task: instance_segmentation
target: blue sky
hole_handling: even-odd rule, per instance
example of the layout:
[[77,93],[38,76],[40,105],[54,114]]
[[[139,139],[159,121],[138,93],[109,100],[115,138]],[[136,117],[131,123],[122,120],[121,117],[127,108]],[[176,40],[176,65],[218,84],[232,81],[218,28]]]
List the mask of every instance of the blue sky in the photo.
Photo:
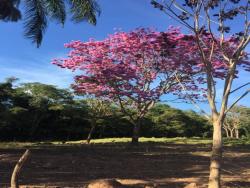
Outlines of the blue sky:
[[[138,27],[154,27],[160,30],[164,30],[170,25],[176,25],[176,23],[158,10],[153,8],[150,3],[150,0],[101,0],[100,4],[102,11],[96,26],[89,25],[88,23],[84,23],[74,24],[67,21],[63,29],[59,24],[50,23],[43,40],[42,46],[38,48],[23,36],[23,22],[13,23],[8,23],[0,22],[0,34],[1,38],[0,47],[0,82],[4,80],[7,77],[13,76],[20,78],[20,82],[39,82],[56,85],[63,88],[67,88],[73,80],[73,75],[70,71],[58,68],[50,63],[51,59],[64,56],[67,54],[68,50],[64,48],[64,43],[67,43],[73,40],[80,40],[84,41],[90,38],[101,39],[105,38],[107,35],[113,33],[115,28],[120,28],[125,31],[128,31]],[[250,81],[250,73],[242,73],[240,79],[236,80],[234,86],[236,86]],[[172,103],[171,106],[183,109],[194,109],[193,105],[189,105],[182,103]],[[250,96],[248,96],[239,104],[250,106]],[[222,87],[220,83],[218,86],[218,93],[222,93]],[[206,104],[201,104],[202,108],[208,109]],[[236,96],[233,96],[230,102],[232,102]]]

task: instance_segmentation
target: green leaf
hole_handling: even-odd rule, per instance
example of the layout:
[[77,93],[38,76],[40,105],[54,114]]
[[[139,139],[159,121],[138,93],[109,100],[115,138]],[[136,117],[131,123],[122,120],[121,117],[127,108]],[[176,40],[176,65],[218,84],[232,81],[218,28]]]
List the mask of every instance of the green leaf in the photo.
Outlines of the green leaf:
[[6,22],[10,21],[15,22],[21,19],[21,13],[19,9],[18,8],[19,4],[19,0],[1,0],[0,3],[0,20],[6,21]]
[[94,0],[71,0],[70,2],[71,6],[72,20],[76,22],[88,21],[90,23],[95,25],[96,23],[96,16],[100,14],[100,8],[96,1]]
[[51,18],[57,21],[63,25],[64,25],[64,23],[66,19],[66,14],[65,5],[63,0],[46,0],[45,3],[45,4],[48,14],[50,17]]
[[25,30],[25,36],[33,41],[33,43],[36,43],[38,48],[40,46],[42,41],[43,35],[47,27],[46,8],[44,1],[40,0],[26,0],[25,3],[25,26],[24,24]]

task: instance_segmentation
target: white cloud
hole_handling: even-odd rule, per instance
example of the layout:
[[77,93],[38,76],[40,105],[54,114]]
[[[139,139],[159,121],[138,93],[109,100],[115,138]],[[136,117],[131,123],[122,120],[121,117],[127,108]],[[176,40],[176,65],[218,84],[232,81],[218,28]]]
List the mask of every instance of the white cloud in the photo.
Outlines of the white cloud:
[[[47,57],[49,58],[23,59],[16,59],[12,58],[0,57],[0,69],[1,73],[0,76],[0,80],[3,80],[8,77],[14,76],[20,79],[20,82],[40,82],[42,83],[56,85],[56,86],[65,88],[70,86],[70,85],[73,81],[73,77],[74,75],[70,70],[62,69],[56,66],[51,64],[50,62],[52,58]],[[58,56],[53,56],[56,57],[60,57]]]

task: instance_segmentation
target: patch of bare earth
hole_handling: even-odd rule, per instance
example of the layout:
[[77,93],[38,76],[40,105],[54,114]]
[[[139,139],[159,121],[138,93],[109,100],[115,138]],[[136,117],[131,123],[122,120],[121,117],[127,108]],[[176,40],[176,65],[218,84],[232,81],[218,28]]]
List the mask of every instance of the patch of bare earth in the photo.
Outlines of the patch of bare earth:
[[[163,188],[182,188],[191,183],[195,183],[201,188],[206,187],[208,176],[210,146],[206,145],[165,144],[148,144],[144,143],[137,147],[130,147],[125,144],[107,144],[72,146],[59,146],[61,147],[52,146],[36,148],[31,148],[32,155],[24,167],[19,180],[22,188],[61,187],[70,187],[72,188],[83,187],[89,182],[98,179],[115,179],[124,185],[142,187],[146,185],[153,184]],[[238,188],[236,187],[250,188],[250,146],[237,147],[226,147],[224,151],[224,162],[222,171],[223,187]],[[11,173],[17,161],[24,151],[23,149],[0,149],[0,187],[4,188],[9,186]]]

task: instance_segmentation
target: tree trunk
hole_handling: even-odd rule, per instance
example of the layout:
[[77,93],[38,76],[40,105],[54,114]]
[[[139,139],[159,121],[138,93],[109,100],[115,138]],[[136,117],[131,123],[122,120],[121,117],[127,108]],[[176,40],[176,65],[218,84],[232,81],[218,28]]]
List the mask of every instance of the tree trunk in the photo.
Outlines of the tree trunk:
[[211,156],[210,169],[209,184],[208,188],[221,188],[220,179],[221,174],[220,174],[222,158],[222,127],[223,123],[223,119],[221,122],[215,121],[217,122],[213,122],[213,129],[214,127],[213,134],[213,143]]
[[133,145],[137,145],[139,142],[140,128],[141,124],[141,120],[140,120],[134,125],[133,129],[132,142]]
[[237,129],[235,129],[235,133],[236,139],[239,139],[239,130]]
[[229,132],[227,128],[224,128],[224,129],[226,133],[226,137],[229,138]]
[[11,188],[19,188],[18,177],[22,168],[22,166],[23,166],[25,162],[28,158],[30,154],[30,151],[27,149],[23,155],[21,157],[17,163],[13,171],[11,178]]
[[96,121],[97,120],[93,119],[91,121],[91,129],[88,135],[86,142],[89,144],[92,138],[92,135],[96,127]]
[[230,129],[230,138],[234,138],[234,133],[233,135],[234,131],[233,129]]

